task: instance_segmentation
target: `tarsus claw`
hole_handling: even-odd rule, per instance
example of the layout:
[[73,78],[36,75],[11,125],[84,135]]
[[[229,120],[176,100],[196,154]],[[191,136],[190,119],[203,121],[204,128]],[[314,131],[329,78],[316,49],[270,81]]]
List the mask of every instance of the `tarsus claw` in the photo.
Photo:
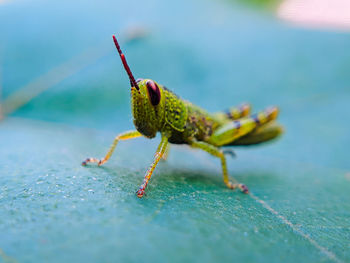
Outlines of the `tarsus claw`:
[[140,188],[137,192],[136,191],[137,197],[142,198],[145,193],[144,189]]
[[239,185],[239,186],[242,192],[246,194],[250,193],[249,192],[249,190],[246,185],[242,184]]

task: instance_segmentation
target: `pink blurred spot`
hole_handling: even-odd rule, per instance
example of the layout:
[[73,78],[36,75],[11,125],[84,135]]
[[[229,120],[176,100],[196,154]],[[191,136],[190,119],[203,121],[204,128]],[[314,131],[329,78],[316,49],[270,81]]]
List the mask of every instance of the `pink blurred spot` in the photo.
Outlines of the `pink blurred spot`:
[[347,30],[350,30],[350,0],[286,0],[278,7],[278,16],[283,19],[294,23],[309,27],[328,28]]

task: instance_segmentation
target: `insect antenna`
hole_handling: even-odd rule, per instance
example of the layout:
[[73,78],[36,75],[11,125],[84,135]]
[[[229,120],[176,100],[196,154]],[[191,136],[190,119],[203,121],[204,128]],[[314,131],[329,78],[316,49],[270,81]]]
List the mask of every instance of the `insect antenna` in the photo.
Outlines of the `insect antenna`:
[[115,45],[117,49],[121,59],[124,67],[129,77],[131,86],[134,86],[138,91],[139,89],[139,87],[127,63],[125,56],[122,52],[119,44],[114,34],[113,36],[113,40]]

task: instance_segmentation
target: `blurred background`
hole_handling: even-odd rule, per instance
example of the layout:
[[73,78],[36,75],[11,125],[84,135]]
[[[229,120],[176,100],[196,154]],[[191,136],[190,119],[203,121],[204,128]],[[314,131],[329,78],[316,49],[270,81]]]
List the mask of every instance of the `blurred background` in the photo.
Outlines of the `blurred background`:
[[[100,1],[60,1],[0,0],[0,262],[89,262],[182,261],[201,262],[242,260],[260,262],[346,262],[350,260],[350,164],[348,156],[350,125],[349,103],[350,97],[350,3],[345,0],[284,0]],[[237,148],[238,159],[228,160],[230,174],[248,185],[253,194],[246,196],[226,189],[222,181],[219,161],[205,154],[180,146],[172,147],[168,163],[160,164],[152,178],[145,199],[137,200],[135,192],[160,140],[139,139],[120,143],[113,157],[103,168],[79,166],[85,157],[103,157],[116,134],[133,128],[130,106],[129,81],[113,44],[112,33],[117,36],[135,77],[150,78],[163,84],[180,96],[210,111],[218,111],[243,102],[251,103],[255,112],[273,104],[281,108],[279,120],[287,131],[277,142],[253,148]]]

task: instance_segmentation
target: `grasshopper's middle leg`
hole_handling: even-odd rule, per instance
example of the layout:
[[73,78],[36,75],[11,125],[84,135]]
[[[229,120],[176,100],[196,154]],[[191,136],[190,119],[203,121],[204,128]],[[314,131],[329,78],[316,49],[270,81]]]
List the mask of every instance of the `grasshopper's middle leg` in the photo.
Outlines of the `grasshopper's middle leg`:
[[95,158],[88,158],[84,161],[82,163],[83,167],[87,165],[87,163],[94,162],[98,163],[99,166],[103,164],[108,161],[108,160],[113,153],[117,145],[120,140],[126,140],[139,137],[143,135],[137,131],[127,131],[116,136],[109,150],[104,158],[100,160]]
[[140,187],[138,191],[136,193],[139,198],[142,198],[145,192],[145,188],[146,188],[153,172],[158,163],[162,157],[163,157],[168,145],[168,139],[167,137],[162,135],[162,138],[160,143],[154,156],[154,159],[152,163],[146,173],[143,183]]
[[248,193],[249,191],[247,187],[243,184],[238,183],[235,179],[233,182],[230,181],[227,169],[226,160],[225,156],[223,151],[219,149],[219,148],[205,142],[199,141],[191,141],[190,146],[201,149],[216,157],[220,158],[222,167],[223,177],[224,182],[227,186],[228,188],[233,189],[239,188],[243,193]]

